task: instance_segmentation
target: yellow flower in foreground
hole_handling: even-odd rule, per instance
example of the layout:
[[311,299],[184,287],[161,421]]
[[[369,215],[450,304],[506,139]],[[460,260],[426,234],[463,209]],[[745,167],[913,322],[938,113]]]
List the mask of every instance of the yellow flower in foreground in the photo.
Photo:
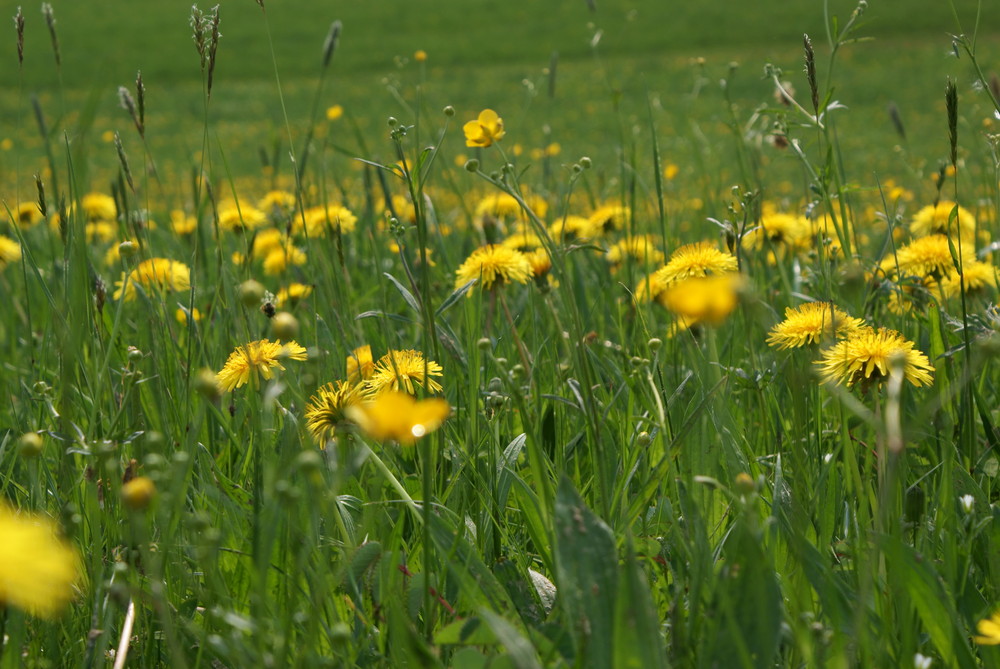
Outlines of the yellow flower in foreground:
[[320,387],[310,399],[305,410],[306,426],[310,434],[322,449],[335,435],[337,428],[347,420],[345,413],[347,408],[361,403],[364,397],[362,385],[341,381],[337,381]]
[[951,201],[940,201],[935,205],[931,205],[924,207],[917,212],[911,220],[909,226],[910,231],[914,236],[919,237],[940,233],[955,237],[956,230],[963,239],[970,240],[975,237],[976,221],[972,213],[960,206],[957,207],[956,218],[953,222],[950,215],[957,205]]
[[364,345],[355,349],[346,359],[346,371],[348,379],[351,383],[357,383],[370,378],[374,372],[375,366],[370,345]]
[[161,290],[184,291],[190,289],[190,269],[183,263],[163,258],[152,258],[141,262],[128,275],[127,282],[124,272],[121,280],[116,282],[117,287],[112,299],[119,300],[124,292],[125,300],[130,301],[136,298],[136,283],[148,290],[156,289]]
[[656,272],[650,282],[657,282],[665,286],[679,280],[695,277],[703,277],[710,274],[717,275],[735,272],[738,268],[737,259],[732,254],[718,250],[711,242],[703,241],[697,243],[681,246],[673,252],[667,264]]
[[503,138],[505,133],[502,120],[493,109],[485,109],[479,115],[477,120],[467,122],[462,128],[466,138],[466,145],[470,147],[488,147]]
[[[886,257],[881,264],[883,268],[889,270],[897,269],[901,275],[911,275],[919,277],[942,277],[951,272],[955,265],[951,252],[948,237],[942,234],[936,234],[919,238]],[[964,249],[967,255],[971,256],[973,252],[972,247]]]
[[11,605],[35,615],[51,618],[61,611],[73,597],[73,585],[79,578],[79,562],[77,552],[69,543],[58,537],[56,525],[47,518],[17,513],[0,501],[0,536],[4,537],[0,545],[0,604]]
[[915,386],[930,385],[933,381],[932,374],[934,370],[926,355],[915,349],[913,344],[896,331],[884,328],[874,329],[868,325],[856,330],[845,339],[823,351],[822,359],[817,361],[823,381],[850,386],[860,380],[868,383],[881,381],[888,378],[893,361],[898,358],[902,362],[904,378]]
[[265,379],[272,378],[274,368],[285,370],[280,360],[287,359],[302,361],[307,359],[306,349],[293,341],[283,345],[280,341],[274,342],[264,339],[238,347],[231,353],[222,370],[217,373],[216,380],[223,391],[231,391],[244,385],[253,378],[254,384],[258,383],[258,374]]
[[477,278],[482,288],[489,291],[495,284],[499,286],[512,282],[525,283],[533,276],[531,266],[525,255],[515,250],[496,245],[488,245],[475,250],[463,263],[456,272],[456,289]]
[[977,630],[980,634],[973,637],[974,642],[981,645],[1000,645],[1000,610],[988,618],[981,620],[977,623]]
[[442,391],[442,386],[431,376],[442,376],[442,368],[438,363],[424,358],[422,353],[415,350],[391,350],[379,359],[366,382],[369,394],[376,395],[389,391],[403,390],[414,395],[416,386],[423,387],[432,393]]
[[450,406],[446,400],[439,398],[431,398],[418,401],[403,392],[389,392],[381,395],[373,401],[350,406],[344,413],[372,438],[383,441],[393,440],[404,446],[413,445],[416,440],[436,430],[450,414]]
[[767,339],[767,343],[780,349],[796,348],[811,344],[816,344],[835,335],[842,336],[862,326],[864,320],[851,317],[845,312],[830,303],[822,302],[809,302],[794,308],[785,308],[785,320],[773,327]]
[[737,274],[725,274],[718,276],[689,278],[672,284],[666,288],[660,299],[667,308],[690,326],[704,322],[713,325],[720,325],[737,306],[739,297],[738,293],[742,282]]
[[20,245],[15,241],[5,236],[0,235],[0,270],[12,262],[20,260],[22,254]]

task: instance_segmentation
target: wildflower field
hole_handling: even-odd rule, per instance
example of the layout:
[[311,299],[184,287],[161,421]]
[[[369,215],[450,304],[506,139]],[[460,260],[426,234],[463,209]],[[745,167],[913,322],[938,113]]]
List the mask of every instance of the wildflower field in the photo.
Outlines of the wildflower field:
[[7,8],[0,72],[0,540],[0,667],[872,667],[1000,667],[1000,428],[1000,274],[1000,10],[977,0],[761,3],[594,0],[535,2],[280,3],[227,0],[216,7],[66,2]]

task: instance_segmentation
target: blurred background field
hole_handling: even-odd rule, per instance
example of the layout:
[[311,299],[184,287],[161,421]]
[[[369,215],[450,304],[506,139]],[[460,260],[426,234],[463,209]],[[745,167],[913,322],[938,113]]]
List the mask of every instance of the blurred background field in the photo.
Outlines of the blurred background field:
[[[273,3],[266,8],[292,136],[300,142],[308,126],[325,36],[334,18],[344,26],[320,109],[340,104],[346,116],[326,129],[326,142],[342,150],[333,161],[348,170],[351,155],[386,156],[389,152],[385,122],[389,114],[411,119],[415,108],[438,124],[442,106],[453,105],[463,120],[487,106],[501,111],[514,142],[529,150],[557,143],[568,152],[565,163],[587,153],[610,173],[617,172],[615,146],[636,145],[641,153],[648,145],[650,119],[656,126],[665,161],[680,165],[682,178],[700,161],[723,182],[732,178],[726,151],[705,151],[705,145],[731,141],[730,116],[718,82],[726,77],[739,122],[747,122],[755,108],[774,104],[773,85],[763,77],[764,63],[773,63],[799,91],[804,89],[801,34],[809,33],[819,49],[820,77],[824,77],[826,31],[822,3],[763,2],[737,7],[728,2],[668,3],[653,0],[596,2],[592,12],[585,0],[502,3],[421,0],[404,3]],[[37,8],[25,7],[27,31],[23,72],[14,66],[12,43],[7,67],[0,69],[0,114],[7,153],[0,155],[3,182],[19,171],[22,184],[39,166],[25,163],[41,145],[29,99],[37,95],[53,133],[90,146],[93,187],[102,186],[117,168],[114,148],[100,138],[117,129],[129,148],[139,150],[126,113],[117,106],[117,86],[131,87],[138,69],[146,81],[149,149],[163,175],[188,173],[201,147],[204,115],[201,78],[184,3],[154,3],[138,11],[130,2],[111,0],[99,3],[53,2],[64,59],[60,73],[56,68],[45,24]],[[962,93],[971,93],[971,68],[956,60],[950,35],[975,25],[977,2],[920,2],[876,3],[867,11],[859,34],[871,39],[841,50],[835,98],[850,109],[836,118],[847,166],[901,175],[935,170],[945,151],[943,89],[946,76],[957,77]],[[221,2],[221,39],[210,113],[214,162],[219,163],[218,146],[226,147],[228,170],[239,176],[258,175],[263,153],[285,156],[287,137],[266,28],[256,2]],[[980,45],[989,50],[998,45],[1000,18],[987,8],[980,19]],[[797,160],[774,150],[775,182],[795,177]],[[446,155],[467,154],[454,127],[447,141]],[[907,131],[905,142],[896,132],[887,110],[894,103]],[[854,4],[830,1],[829,12],[845,21]],[[348,121],[358,124],[367,147],[362,148]],[[11,159],[13,147],[23,148],[18,170]],[[425,63],[414,62],[418,49],[428,54]],[[970,123],[989,122],[965,111]]]

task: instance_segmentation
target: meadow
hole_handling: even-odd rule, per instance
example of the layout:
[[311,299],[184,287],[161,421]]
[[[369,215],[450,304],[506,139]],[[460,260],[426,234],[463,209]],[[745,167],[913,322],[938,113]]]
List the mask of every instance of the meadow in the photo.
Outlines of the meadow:
[[993,260],[1000,234],[1000,13],[973,0],[851,3],[667,3],[650,0],[493,3],[459,0],[359,4],[224,2],[213,8],[113,1],[10,7],[0,82],[0,291],[8,310],[0,325],[0,667],[125,666],[214,667],[1000,667],[999,434],[1000,280]]

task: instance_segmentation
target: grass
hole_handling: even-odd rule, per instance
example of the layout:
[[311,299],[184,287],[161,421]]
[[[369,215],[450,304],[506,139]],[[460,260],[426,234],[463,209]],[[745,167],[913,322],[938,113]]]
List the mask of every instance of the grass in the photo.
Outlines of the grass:
[[[1000,206],[992,101],[973,74],[1000,45],[984,35],[974,56],[939,30],[956,19],[940,3],[871,7],[855,29],[828,43],[820,10],[804,5],[736,13],[724,4],[598,3],[596,15],[583,2],[552,5],[419,2],[348,7],[336,18],[319,8],[223,4],[219,63],[210,97],[183,15],[162,3],[141,14],[116,3],[55,6],[64,67],[54,75],[43,22],[31,20],[24,69],[4,68],[0,110],[12,140],[0,155],[0,197],[10,212],[44,188],[44,220],[2,231],[22,249],[0,269],[9,315],[0,321],[0,372],[6,400],[0,412],[0,490],[13,507],[51,517],[80,556],[80,577],[61,617],[36,617],[5,593],[46,578],[13,571],[0,550],[0,666],[345,666],[565,667],[650,666],[999,666],[1000,655],[971,638],[1000,601],[996,572],[997,275],[991,257]],[[353,351],[367,343],[375,356],[413,348],[442,366],[442,392],[450,417],[411,446],[380,439],[356,414],[330,414],[336,438],[317,444],[306,423],[326,383],[348,379]],[[934,366],[930,385],[905,383],[895,357],[855,387],[819,383],[817,362],[832,341],[782,352],[766,342],[787,309],[818,299],[900,334]],[[639,285],[684,244],[700,241],[733,255],[741,282],[685,307],[699,280],[649,301]],[[535,234],[551,274],[496,287],[456,284],[456,270],[473,251],[520,228]],[[308,352],[227,393],[215,381],[233,350],[266,337],[299,342]],[[977,221],[971,237],[955,232],[964,215],[946,203],[946,237],[930,270],[906,265],[918,210],[939,200],[960,202]],[[487,106],[501,112],[507,134],[492,147],[467,148],[460,127]],[[629,210],[570,241],[548,231],[568,215],[590,216],[606,204]],[[141,68],[147,86],[144,138],[114,92]],[[182,262],[191,277],[166,290],[140,268],[153,257]],[[812,87],[802,69],[802,32],[814,37],[822,118],[810,117]],[[311,206],[353,211],[319,235],[298,230]],[[320,47],[332,17],[345,24],[330,70],[323,74]],[[764,65],[781,68],[803,113],[778,101]],[[260,227],[249,226],[259,199],[281,189],[291,204],[265,207]],[[93,190],[114,197],[109,216],[83,206]],[[309,296],[276,306],[277,294],[296,282],[310,287]],[[613,264],[610,251],[642,234],[651,240]],[[505,215],[482,204],[501,193],[515,206]],[[195,222],[189,234],[172,230],[174,209]],[[114,293],[126,276],[138,285],[134,301]],[[971,35],[975,2],[956,10]],[[957,83],[957,109],[945,103],[948,77]],[[136,477],[156,489],[149,499],[129,485]],[[853,7],[833,3],[842,30]],[[32,94],[49,132],[36,132]],[[892,124],[888,104],[897,107],[906,136]],[[333,103],[346,110],[338,121],[324,117]]]

